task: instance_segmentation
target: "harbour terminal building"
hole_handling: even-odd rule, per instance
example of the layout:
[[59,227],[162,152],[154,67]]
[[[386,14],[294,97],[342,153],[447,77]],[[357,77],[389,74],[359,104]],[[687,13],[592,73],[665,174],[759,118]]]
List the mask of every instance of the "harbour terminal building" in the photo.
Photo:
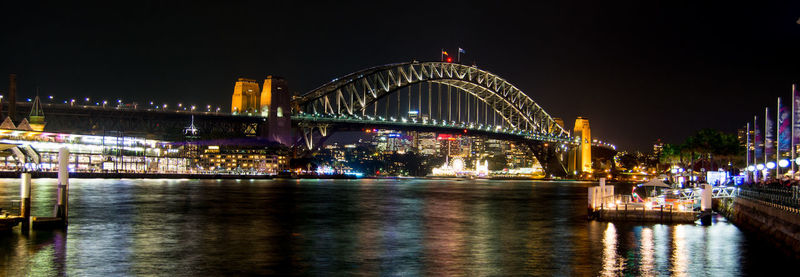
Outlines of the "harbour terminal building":
[[[265,82],[265,89],[260,91],[259,98],[241,102],[233,114],[247,117],[251,121],[272,121],[283,127],[242,135],[233,128],[222,126],[214,135],[243,136],[239,139],[210,139],[201,135],[202,130],[195,126],[194,111],[178,110],[166,110],[166,104],[162,107],[144,107],[135,103],[110,105],[106,102],[76,104],[74,99],[63,103],[43,102],[38,96],[25,102],[16,102],[16,77],[10,75],[9,95],[0,99],[0,171],[53,171],[57,170],[59,149],[66,148],[70,151],[70,172],[120,173],[237,174],[275,175],[288,168],[288,151],[276,151],[281,142],[291,140],[291,114],[285,80],[269,76]],[[210,108],[206,116],[221,122],[230,121],[231,114],[213,113]],[[157,132],[132,131],[123,122],[128,124],[147,125]],[[241,95],[243,89],[252,88],[252,84],[243,88],[240,80],[234,89],[234,95]],[[112,127],[97,127],[103,119],[108,121]],[[49,120],[56,123],[49,126],[44,116],[50,110]],[[192,118],[181,125],[174,118]],[[258,143],[240,144],[240,139],[248,139]],[[89,126],[81,128],[66,128],[69,124]],[[110,117],[100,119],[91,114],[98,114]],[[76,124],[74,118],[85,120]],[[256,113],[255,106],[264,111]],[[216,123],[206,123],[212,126],[221,125]],[[164,136],[164,132],[177,135]],[[246,113],[237,112],[243,107]],[[149,123],[140,117],[148,117]]]

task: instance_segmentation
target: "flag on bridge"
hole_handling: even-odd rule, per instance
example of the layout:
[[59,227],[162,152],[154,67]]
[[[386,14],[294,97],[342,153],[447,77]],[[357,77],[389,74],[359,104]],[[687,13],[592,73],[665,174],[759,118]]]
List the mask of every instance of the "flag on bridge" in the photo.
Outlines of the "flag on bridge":
[[458,49],[459,53],[461,53],[466,54],[465,50],[459,47]]

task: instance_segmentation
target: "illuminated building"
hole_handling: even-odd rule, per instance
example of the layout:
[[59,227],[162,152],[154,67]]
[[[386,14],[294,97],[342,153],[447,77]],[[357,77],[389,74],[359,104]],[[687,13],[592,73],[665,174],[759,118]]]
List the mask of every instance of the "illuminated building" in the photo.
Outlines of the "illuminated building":
[[444,154],[448,157],[464,157],[467,155],[464,155],[466,151],[462,151],[461,145],[462,145],[460,136],[455,136],[448,134],[438,134],[437,138],[440,148],[439,152]]
[[66,147],[70,152],[70,172],[125,172],[148,173],[191,173],[190,159],[182,157],[180,148],[162,141],[133,137],[122,136],[118,133],[111,133],[105,136],[87,135],[63,134],[33,131],[9,130],[0,130],[0,146],[12,150],[3,152],[0,169],[7,170],[19,170],[23,167],[28,170],[51,171],[57,169],[59,148]]
[[434,155],[438,153],[438,149],[437,145],[438,145],[436,137],[436,133],[430,132],[422,132],[418,134],[418,151],[423,155]]
[[573,135],[581,139],[578,146],[570,153],[569,168],[570,173],[579,174],[585,172],[592,173],[591,160],[591,136],[588,118],[582,117],[578,117],[575,122],[574,132]]
[[369,131],[374,134],[372,144],[378,152],[382,152],[386,154],[396,153],[401,154],[406,153],[408,150],[413,149],[413,138],[410,137],[398,131],[381,129],[374,129]]
[[277,174],[282,171],[288,169],[288,157],[271,153],[268,149],[261,147],[230,146],[220,145],[211,145],[203,148],[196,161],[197,166],[210,173],[217,173],[221,172],[230,173],[240,173]]
[[235,85],[232,98],[231,113],[234,114],[240,114],[251,115],[257,113],[260,108],[259,102],[260,98],[260,92],[258,83],[255,80],[243,78],[239,78]]
[[470,153],[469,152],[470,157],[485,157],[484,152],[485,154],[485,139],[481,137],[471,137]]
[[653,148],[653,154],[656,158],[659,157],[663,150],[664,143],[660,140],[662,139],[659,139],[654,143]]
[[508,144],[506,148],[507,164],[512,168],[528,168],[533,167],[537,163],[538,163],[529,148],[523,144],[514,143],[506,142]]

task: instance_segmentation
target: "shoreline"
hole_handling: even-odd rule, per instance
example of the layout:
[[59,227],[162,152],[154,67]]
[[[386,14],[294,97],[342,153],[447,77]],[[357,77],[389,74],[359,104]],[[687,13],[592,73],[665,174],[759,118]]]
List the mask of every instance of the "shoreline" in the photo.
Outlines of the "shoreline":
[[[85,179],[257,179],[261,180],[278,179],[412,179],[435,180],[461,180],[465,181],[476,180],[489,180],[502,181],[506,180],[531,181],[554,181],[577,182],[598,182],[594,180],[562,179],[540,178],[510,177],[491,177],[487,178],[483,177],[473,179],[460,177],[404,176],[374,176],[358,177],[350,175],[260,175],[238,174],[211,174],[189,173],[125,173],[103,172],[72,172],[68,174],[70,178]],[[57,172],[30,172],[32,178],[57,178]],[[19,178],[21,172],[15,171],[0,171],[0,178]]]

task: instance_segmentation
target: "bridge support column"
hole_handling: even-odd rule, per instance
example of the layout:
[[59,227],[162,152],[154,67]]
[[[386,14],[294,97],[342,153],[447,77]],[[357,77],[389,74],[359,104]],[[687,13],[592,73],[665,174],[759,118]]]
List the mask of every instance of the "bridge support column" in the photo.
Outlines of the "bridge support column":
[[541,143],[529,144],[529,147],[547,175],[548,179],[551,176],[566,177],[568,174],[560,155],[557,143],[551,143]]
[[313,141],[314,134],[314,130],[317,129],[322,137],[326,137],[328,132],[329,124],[302,124],[300,127],[302,131],[304,141],[308,149],[312,150],[314,146],[314,139]]
[[305,142],[308,149],[311,150],[313,149],[313,128],[302,128],[302,130],[304,138],[304,142]]

